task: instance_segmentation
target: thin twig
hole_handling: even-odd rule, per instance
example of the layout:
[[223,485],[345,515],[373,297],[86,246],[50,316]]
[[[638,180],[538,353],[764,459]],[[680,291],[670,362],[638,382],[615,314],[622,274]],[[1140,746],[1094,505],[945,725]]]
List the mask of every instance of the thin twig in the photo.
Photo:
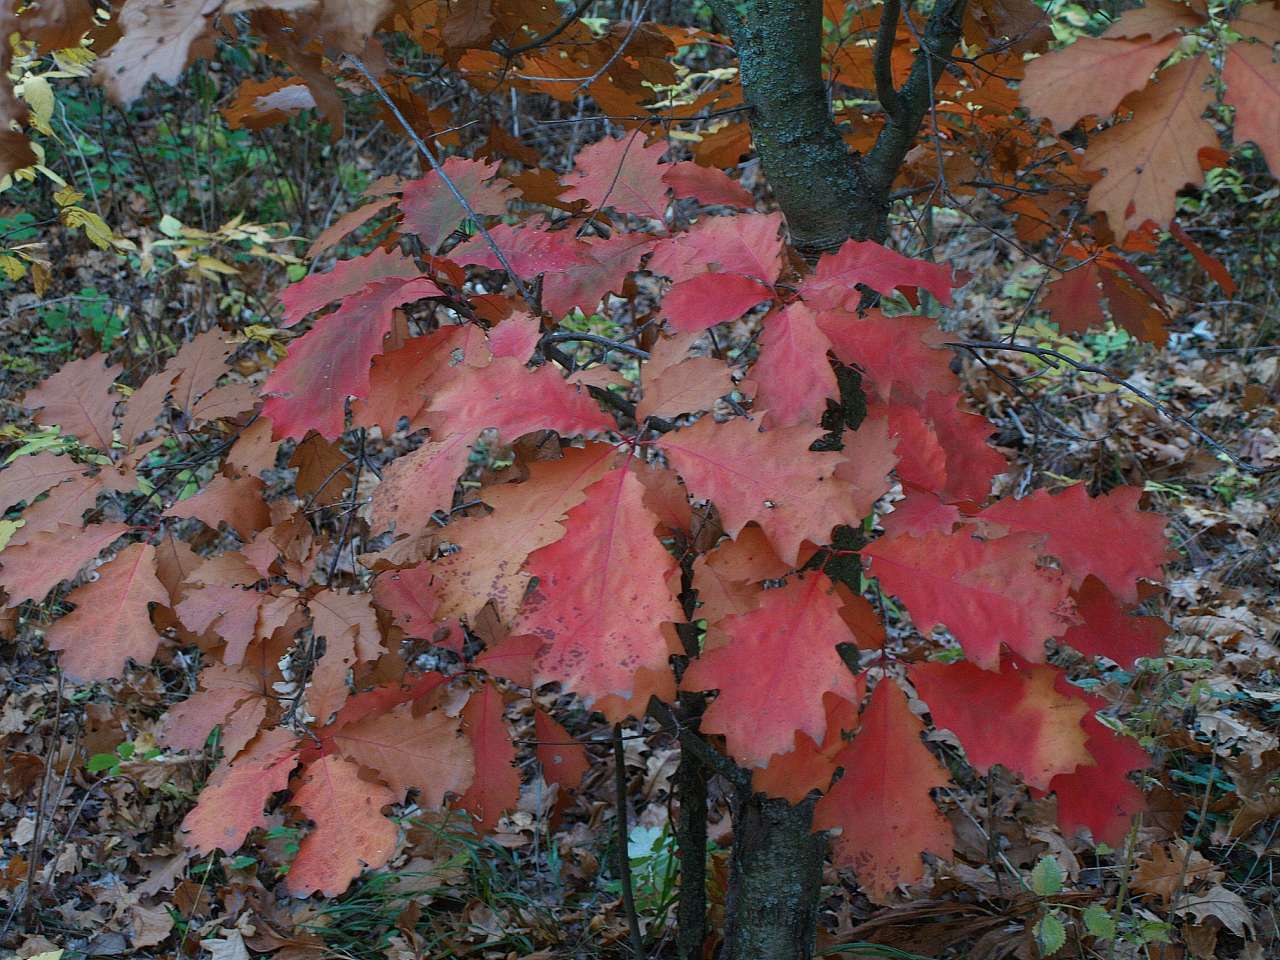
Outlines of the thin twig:
[[629,846],[628,841],[627,786],[623,740],[621,724],[615,724],[613,731],[613,754],[615,766],[615,792],[619,875],[624,909],[628,923],[631,950],[636,960],[644,960],[644,946],[635,905],[630,868]]
[[570,331],[556,331],[543,337],[543,341],[548,343],[581,341],[595,344],[645,360],[649,359],[649,353],[639,348],[595,334]]
[[360,58],[348,53],[346,57],[363,75],[376,92],[452,195],[475,224],[484,241],[513,282],[524,301],[537,314],[541,313],[540,307],[532,296],[527,284],[514,269],[484,224],[483,220],[454,182],[445,172],[437,158]]
[[966,342],[947,342],[947,346],[967,350],[976,357],[979,350],[990,350],[1022,353],[1035,357],[1056,370],[1060,364],[1065,364],[1080,372],[1098,375],[1137,396],[1166,418],[1189,431],[1207,446],[1228,460],[1239,469],[1253,475],[1265,475],[1280,470],[1280,465],[1260,467],[1246,462],[1187,418],[1176,413],[1148,392],[1119,376],[1099,366],[1077,361],[1054,349],[1029,345],[987,341],[970,341]]

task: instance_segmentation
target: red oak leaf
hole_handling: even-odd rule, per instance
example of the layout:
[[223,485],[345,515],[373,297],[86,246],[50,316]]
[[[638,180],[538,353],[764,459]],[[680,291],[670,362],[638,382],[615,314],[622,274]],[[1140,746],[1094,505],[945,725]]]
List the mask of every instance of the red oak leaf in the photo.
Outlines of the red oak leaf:
[[227,757],[235,757],[257,733],[265,717],[269,699],[262,678],[254,671],[246,667],[229,667],[220,663],[211,663],[200,671],[198,692],[169,708],[163,719],[159,740],[168,748],[182,750],[200,750],[205,746],[210,732],[216,726],[223,726],[219,741]]
[[601,300],[609,293],[621,291],[627,275],[638,268],[641,259],[654,245],[654,238],[646,234],[616,232],[609,239],[593,239],[581,244],[579,262],[562,269],[547,273],[543,279],[542,306],[553,316],[563,316],[578,308],[588,315],[594,312]]
[[689,334],[660,338],[650,350],[650,357],[641,370],[643,395],[636,409],[637,420],[642,421],[652,416],[669,419],[680,414],[712,409],[716,400],[735,390],[729,368],[723,361],[712,357],[685,358],[695,337]]
[[481,497],[493,510],[492,515],[464,518],[450,524],[441,535],[457,548],[429,566],[438,579],[439,610],[445,615],[474,618],[489,601],[495,604],[500,618],[509,622],[523,598],[530,575],[522,565],[531,553],[564,537],[563,521],[570,510],[582,502],[587,488],[604,477],[615,457],[614,448],[604,444],[590,444],[584,448],[566,448],[561,460],[532,462],[529,477],[523,483],[496,485],[482,490]]
[[544,779],[549,783],[558,784],[562,791],[576,790],[590,767],[590,762],[585,746],[576,742],[566,729],[544,710],[535,706],[534,714],[535,726],[535,736],[538,741],[535,752],[542,769]]
[[704,205],[722,205],[748,210],[754,207],[755,199],[752,194],[717,167],[706,167],[690,161],[682,161],[665,167],[661,178],[677,198],[691,197]]
[[837,381],[827,356],[832,344],[819,327],[816,315],[802,302],[795,302],[765,317],[759,356],[752,368],[751,379],[756,384],[755,409],[765,411],[763,419],[766,426],[773,427],[818,423],[827,408],[827,399],[839,397]]
[[[1123,846],[1134,814],[1143,810],[1146,805],[1143,793],[1128,776],[1131,771],[1151,767],[1152,759],[1133,738],[1116,733],[1098,721],[1091,711],[1083,720],[1087,749],[1094,762],[1073,772],[1057,774],[1049,783],[1049,790],[1058,796],[1058,825],[1068,836],[1085,827],[1090,831],[1095,843],[1106,843],[1118,848]],[[1090,697],[1090,704],[1097,706],[1097,702]]]
[[24,501],[31,502],[42,493],[74,477],[81,476],[86,468],[72,460],[70,456],[57,456],[45,451],[32,456],[20,456],[0,473],[0,511]]
[[931,393],[913,405],[897,403],[871,405],[868,415],[887,417],[890,435],[900,439],[898,473],[904,484],[933,492],[947,502],[973,501],[980,504],[988,498],[994,478],[1008,469],[1008,462],[985,441],[994,429],[985,417],[962,410],[954,394]]
[[914,405],[931,393],[955,395],[961,383],[949,366],[954,354],[941,345],[949,338],[931,318],[914,316],[887,317],[877,309],[870,309],[862,317],[839,310],[830,310],[816,314],[817,325],[829,340],[831,348],[843,363],[856,366],[865,373],[864,390],[881,401],[896,400]]
[[1029,785],[1046,790],[1054,777],[1093,762],[1085,746],[1086,732],[1080,721],[1089,713],[1089,706],[1079,694],[1066,695],[1055,688],[1061,671],[1046,665],[1021,667],[1006,659],[997,673],[965,663],[928,663],[911,666],[909,676],[929,708],[935,726],[950,730],[959,738],[970,764],[984,775],[996,763],[1016,772]]
[[[794,563],[805,540],[818,544],[828,543],[833,526],[859,523],[889,486],[884,474],[874,477],[882,466],[886,474],[895,460],[887,436],[869,431],[845,432],[846,445],[843,453],[817,453],[808,448],[823,433],[819,427],[795,426],[762,432],[745,417],[718,424],[706,416],[695,425],[666,435],[658,442],[694,496],[712,500],[720,511],[726,532],[735,537],[750,521],[757,521],[783,560]],[[837,469],[847,463],[856,465],[864,481],[850,482],[837,476]]]
[[833,858],[837,864],[853,868],[864,891],[874,902],[885,903],[898,885],[915,883],[924,876],[921,854],[927,852],[946,859],[952,855],[953,829],[931,800],[930,791],[948,785],[948,773],[921,741],[924,723],[910,711],[906,697],[893,679],[884,676],[875,688],[855,738],[834,759],[845,770],[839,782],[816,804],[814,828],[842,830],[833,843]]
[[382,808],[396,802],[397,798],[391,789],[361,779],[357,764],[337,756],[326,756],[309,764],[303,771],[290,802],[314,825],[301,842],[286,879],[287,888],[295,896],[307,896],[316,891],[329,898],[343,893],[364,868],[375,869],[384,865],[395,850],[397,826],[382,814]]
[[402,703],[385,712],[345,724],[331,735],[338,750],[351,761],[373,769],[393,790],[398,800],[402,800],[410,789],[418,789],[418,804],[427,809],[438,809],[443,806],[446,794],[462,795],[472,784],[475,774],[475,762],[470,741],[463,736],[461,719],[449,716],[442,708],[435,708],[415,717],[411,703]]
[[[522,277],[531,278],[545,272],[552,274],[583,264],[589,260],[588,244],[576,238],[572,230],[549,231],[544,226],[529,224],[521,227],[499,224],[488,231],[489,237],[502,253],[513,270]],[[485,237],[478,234],[449,252],[449,259],[460,265],[478,265],[494,270],[503,269]]]
[[394,520],[400,532],[411,532],[426,525],[435,510],[448,510],[452,502],[453,488],[466,462],[470,445],[478,434],[492,427],[507,443],[536,430],[551,429],[565,436],[609,429],[614,423],[603,415],[588,394],[569,384],[548,365],[531,370],[512,358],[498,358],[482,369],[452,368],[453,376],[439,386],[425,416],[428,425],[440,428],[442,440],[429,442],[391,465],[384,473],[383,483],[374,491],[372,518],[375,528],[384,529]]
[[155,548],[149,544],[133,543],[97,570],[97,579],[73,590],[65,599],[77,608],[52,624],[46,632],[45,640],[47,648],[63,652],[59,662],[69,678],[78,681],[103,680],[122,676],[128,660],[147,665],[155,654],[160,638],[151,622],[149,603],[168,604],[168,593],[155,574]]
[[49,490],[46,496],[27,507],[20,515],[23,525],[14,531],[8,542],[8,547],[12,548],[27,542],[37,534],[53,531],[62,525],[77,529],[83,526],[85,512],[95,506],[98,496],[108,489],[104,481],[105,471],[95,475],[79,475]]
[[1099,285],[1100,271],[1095,261],[1080,264],[1046,285],[1041,300],[1041,307],[1049,313],[1051,318],[1063,333],[1083,334],[1092,328],[1101,327],[1105,322]]
[[475,777],[470,789],[454,804],[472,815],[474,828],[481,834],[493,831],[505,811],[514,809],[519,800],[520,775],[516,765],[516,753],[509,728],[504,717],[506,703],[502,693],[493,683],[484,683],[479,690],[473,692],[462,711],[463,726],[473,752]]
[[667,207],[666,186],[663,180],[664,167],[658,164],[667,149],[667,143],[662,139],[646,147],[641,134],[636,133],[621,139],[606,138],[582,149],[575,162],[575,173],[565,180],[569,187],[561,197],[563,201],[586,200],[592,210],[611,208],[618,212],[662,220]]
[[[403,228],[420,238],[427,251],[435,252],[443,242],[469,215],[434,168],[425,177],[403,183],[401,206],[404,215]],[[516,193],[510,183],[497,175],[500,164],[450,156],[441,164],[444,173],[477,214],[498,215],[506,212],[508,199]]]
[[230,852],[240,848],[250,830],[269,826],[263,807],[273,794],[284,789],[298,760],[296,736],[285,728],[278,727],[260,734],[239,756],[225,759],[209,779],[196,805],[183,820],[181,828],[185,845],[194,852],[204,855],[219,849]]
[[674,331],[699,332],[721,323],[734,320],[760,303],[773,298],[773,291],[751,278],[732,273],[703,273],[675,284],[664,297],[662,307],[664,317]]
[[646,267],[651,272],[669,277],[676,284],[709,272],[742,275],[771,286],[777,279],[783,263],[783,246],[778,234],[782,224],[781,213],[775,214],[722,217],[703,217],[688,230],[659,241]]
[[758,605],[761,593],[760,581],[782,578],[792,569],[779,559],[759,526],[752,524],[740,531],[735,539],[726,539],[710,551],[695,559],[693,566],[693,583],[699,598],[699,615],[713,625],[730,615],[747,613]]
[[1066,581],[1056,573],[1037,567],[1039,538],[1029,534],[1015,534],[992,540],[978,540],[964,528],[954,533],[930,532],[923,536],[884,536],[861,551],[884,590],[902,599],[917,629],[926,634],[935,626],[944,625],[960,643],[968,658],[986,671],[998,668],[1001,642],[1029,661],[1044,662],[1044,641],[1062,634],[1071,623]]
[[284,306],[284,326],[291,326],[301,321],[309,314],[321,309],[329,304],[357,293],[375,281],[393,278],[406,282],[421,276],[421,271],[412,259],[396,250],[389,251],[379,248],[364,256],[337,262],[330,272],[313,274],[286,288],[278,297]]
[[233,478],[219,475],[194,496],[178,501],[165,512],[165,516],[177,518],[196,518],[214,530],[224,521],[242,541],[248,542],[256,532],[270,525],[270,510],[264,499],[265,484],[255,477]]
[[118,398],[110,394],[115,380],[123,372],[120,365],[103,366],[104,354],[96,354],[63,365],[58,371],[27,392],[22,399],[22,406],[37,411],[32,419],[42,425],[56,425],[62,433],[78,438],[89,446],[105,452],[111,448],[115,420],[113,411]]
[[857,695],[852,701],[829,692],[823,696],[826,713],[826,735],[820,745],[804,733],[797,731],[794,737],[794,747],[786,753],[773,755],[765,767],[752,770],[752,790],[782,798],[794,805],[800,803],[813,791],[827,789],[837,769],[835,758],[846,745],[846,736],[858,727],[858,704],[865,692],[865,680],[860,676],[854,678]]
[[236,347],[228,343],[222,331],[216,328],[198,335],[183,345],[175,356],[168,360],[160,371],[153,374],[128,398],[121,425],[121,436],[127,445],[154,425],[168,397],[176,409],[190,413],[197,399],[210,390],[219,378],[228,371],[225,362]]
[[[829,691],[850,700],[857,696],[855,682],[836,649],[837,643],[854,641],[840,614],[830,580],[818,572],[789,580],[784,587],[763,591],[757,609],[725,619],[719,626],[729,637],[728,645],[705,652],[690,664],[681,681],[683,687],[694,690],[719,689],[719,694],[703,716],[702,730],[724,735],[730,753],[741,762],[763,768],[772,755],[791,750],[797,729],[819,743],[826,737],[826,713],[822,697]],[[792,665],[788,670],[777,669],[782,662]]]
[[610,472],[586,490],[585,499],[567,513],[563,538],[530,554],[525,569],[539,580],[536,588],[528,595],[512,627],[513,635],[532,634],[543,640],[535,668],[535,683],[558,681],[589,703],[610,694],[630,698],[638,669],[665,669],[670,651],[661,624],[683,619],[667,578],[677,569],[675,560],[654,535],[656,520],[644,504],[644,485],[626,465]]
[[1130,615],[1111,591],[1094,576],[1089,576],[1074,594],[1078,613],[1083,622],[1070,628],[1062,637],[1062,642],[1089,656],[1105,656],[1123,666],[1131,666],[1140,657],[1158,656],[1171,629],[1160,617]]
[[1138,505],[1143,491],[1137,487],[1119,487],[1100,497],[1090,497],[1084,484],[1076,484],[1055,495],[1042,490],[1018,500],[1002,499],[983,510],[982,519],[1012,530],[1036,533],[1045,536],[1044,552],[1058,558],[1063,572],[1075,588],[1081,587],[1088,575],[1094,575],[1125,603],[1136,603],[1139,579],[1158,580],[1162,577],[1161,565],[1171,556],[1164,532],[1166,521],[1159,513],[1139,511]]
[[395,307],[443,294],[433,281],[422,277],[405,282],[396,277],[372,282],[362,292],[348,296],[339,309],[319,319],[311,330],[289,345],[288,356],[269,375],[262,389],[268,396],[262,414],[272,421],[274,438],[302,438],[312,429],[331,441],[343,432],[346,398],[367,396],[370,388],[370,364],[373,357],[383,351],[383,339],[390,333]]
[[14,606],[26,600],[40,600],[61,582],[72,578],[101,552],[131,529],[123,523],[90,524],[82,529],[64,524],[50,531],[35,535],[24,544],[7,549],[0,556],[3,566],[0,570],[0,586],[7,594],[6,606]]
[[815,274],[804,281],[800,289],[801,295],[813,309],[820,311],[840,309],[850,313],[856,311],[863,295],[854,285],[862,284],[884,295],[894,289],[923,288],[944,304],[952,303],[951,289],[959,284],[953,282],[951,266],[905,257],[873,241],[848,240],[836,253],[824,255],[819,259]]
[[391,614],[394,623],[403,630],[408,637],[425,639],[461,653],[463,639],[460,630],[439,613],[442,583],[429,567],[422,565],[417,567],[383,572],[374,582],[372,596],[377,605]]
[[394,431],[400,417],[409,417],[409,430],[417,430],[423,425],[417,420],[435,381],[455,366],[482,367],[492,361],[492,352],[482,329],[476,324],[466,323],[444,326],[426,335],[409,339],[403,345],[373,358],[369,374],[369,387],[367,395],[352,402],[352,422],[354,426],[378,427],[389,433]]

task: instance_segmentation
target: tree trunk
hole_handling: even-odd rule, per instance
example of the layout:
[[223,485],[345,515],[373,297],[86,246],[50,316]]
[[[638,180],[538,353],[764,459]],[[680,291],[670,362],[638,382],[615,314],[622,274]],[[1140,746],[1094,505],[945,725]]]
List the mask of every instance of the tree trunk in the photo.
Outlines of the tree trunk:
[[899,14],[899,0],[887,0],[876,50],[877,91],[888,119],[872,150],[864,157],[849,150],[832,118],[821,68],[822,0],[710,0],[714,11],[734,42],[756,150],[774,195],[786,218],[794,246],[809,256],[839,247],[847,239],[886,241],[892,184],[932,104],[933,91],[960,36],[966,0],[937,0],[908,78],[900,90],[893,90],[888,58]]
[[[886,124],[866,157],[849,150],[831,116],[821,68],[822,0],[710,0],[718,20],[734,41],[755,146],[765,174],[786,219],[793,244],[808,258],[839,247],[848,239],[886,241],[893,183],[932,106],[933,92],[960,37],[967,0],[935,0],[910,72],[900,90],[894,87],[890,58],[902,0],[885,0],[874,56],[875,93],[886,114]],[[783,800],[752,793],[744,771],[733,770],[737,793],[723,960],[810,960],[813,954],[825,843],[812,829],[813,798],[793,808]]]
[[823,835],[812,832],[813,798],[793,807],[782,799],[751,793],[749,789],[739,792],[734,813],[734,838],[727,901],[725,939],[721,960],[810,960],[813,955],[825,844]]

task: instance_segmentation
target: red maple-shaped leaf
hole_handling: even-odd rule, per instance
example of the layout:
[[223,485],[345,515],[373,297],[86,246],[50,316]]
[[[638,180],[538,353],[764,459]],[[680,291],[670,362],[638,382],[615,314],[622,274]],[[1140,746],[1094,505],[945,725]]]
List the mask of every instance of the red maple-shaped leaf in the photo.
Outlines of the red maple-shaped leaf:
[[853,868],[863,889],[873,901],[884,903],[897,886],[921,880],[924,871],[921,854],[927,852],[946,859],[952,855],[953,829],[931,800],[930,791],[948,785],[948,773],[920,740],[925,726],[909,709],[907,698],[894,680],[884,676],[875,688],[855,738],[834,759],[845,770],[840,780],[815,806],[814,828],[841,830],[833,845],[833,858],[837,864]]
[[475,766],[471,743],[462,733],[462,721],[437,707],[415,717],[411,703],[403,703],[389,710],[343,726],[333,734],[333,740],[340,752],[350,760],[375,770],[401,801],[410,789],[418,789],[418,803],[426,809],[440,809],[447,794],[462,795],[473,782]]
[[501,619],[509,621],[522,600],[530,575],[523,565],[529,554],[562,538],[566,514],[585,499],[585,490],[605,476],[616,456],[613,448],[605,444],[590,444],[583,448],[566,448],[562,459],[529,464],[530,475],[523,483],[494,485],[481,491],[480,496],[493,511],[492,515],[464,518],[450,524],[442,537],[457,548],[429,566],[438,579],[439,610],[445,615],[475,617],[487,603],[493,602]]
[[308,706],[316,718],[323,723],[344,704],[349,694],[348,674],[353,664],[374,660],[383,652],[376,614],[367,594],[346,594],[324,589],[309,599],[308,608],[312,617],[315,636],[325,638],[325,653],[316,663],[307,692]]
[[[1049,782],[1049,790],[1056,793],[1058,802],[1058,824],[1068,836],[1086,827],[1096,843],[1107,843],[1115,847],[1122,847],[1134,816],[1147,806],[1143,793],[1129,777],[1130,772],[1152,766],[1152,759],[1134,738],[1116,733],[1096,719],[1091,709],[1083,721],[1087,749],[1094,762],[1073,772],[1058,774]],[[1090,697],[1091,708],[1101,705]]]
[[336,756],[326,756],[309,764],[302,772],[290,802],[314,825],[301,842],[286,879],[286,885],[293,895],[302,897],[318,892],[327,897],[334,897],[344,892],[364,868],[376,869],[387,862],[394,851],[397,835],[396,825],[382,814],[382,808],[396,802],[397,798],[390,788],[360,779],[358,764]]
[[118,398],[111,393],[114,382],[123,370],[119,365],[104,366],[104,354],[96,354],[64,364],[57,372],[26,393],[22,400],[22,406],[35,411],[34,419],[38,424],[57,426],[63,434],[74,436],[90,447],[105,451],[111,448],[115,421],[114,408]]
[[[425,177],[402,184],[401,208],[404,215],[403,229],[418,236],[428,252],[435,252],[443,242],[469,215],[446,184],[444,178],[433,169]],[[516,193],[510,183],[497,175],[500,164],[450,156],[441,165],[444,173],[477,214],[499,215],[506,212],[508,199]]]
[[298,762],[296,736],[286,728],[278,727],[260,734],[240,755],[225,760],[215,771],[200,794],[199,802],[187,815],[181,825],[184,843],[189,849],[203,855],[218,849],[229,852],[239,848],[250,831],[269,825],[263,808],[272,795],[286,787],[291,773]]
[[384,528],[394,521],[402,532],[416,527],[400,525],[400,517],[420,526],[426,524],[434,510],[447,510],[452,502],[453,488],[464,467],[471,443],[480,432],[493,428],[507,443],[535,430],[552,429],[565,436],[609,429],[613,425],[586,392],[577,390],[547,365],[531,370],[512,358],[502,357],[479,369],[453,368],[448,382],[440,383],[425,418],[441,439],[429,442],[388,467],[374,497],[372,518],[375,528]]
[[992,671],[998,667],[1001,642],[1030,661],[1043,662],[1045,640],[1062,634],[1071,623],[1066,583],[1059,574],[1037,567],[1039,538],[1029,534],[1015,534],[992,540],[978,540],[963,528],[955,533],[930,532],[923,536],[884,536],[862,551],[863,557],[871,561],[869,571],[886,591],[902,598],[917,629],[926,634],[935,626],[944,625],[962,645],[967,657],[981,668]]
[[567,178],[568,188],[560,199],[565,201],[586,200],[592,210],[610,208],[620,213],[632,214],[652,219],[663,219],[667,205],[666,185],[663,179],[664,167],[659,164],[668,146],[662,139],[646,147],[640,132],[620,139],[606,138],[583,149],[575,161],[575,172]]
[[1105,322],[1099,285],[1101,272],[1095,260],[1078,265],[1046,285],[1041,300],[1041,307],[1049,313],[1061,332],[1080,334],[1086,333],[1089,329],[1102,326]]
[[792,749],[797,729],[819,743],[825,738],[827,718],[822,696],[829,691],[851,700],[857,695],[855,682],[837,651],[836,644],[854,640],[839,613],[840,603],[828,578],[817,572],[789,580],[784,587],[764,591],[756,610],[726,619],[719,626],[729,637],[728,645],[705,652],[690,664],[681,681],[685,688],[695,690],[719,689],[719,694],[704,715],[702,730],[724,735],[730,753],[742,763],[764,767],[771,756]]
[[748,209],[754,206],[755,200],[752,194],[718,168],[703,166],[690,161],[681,161],[664,168],[662,179],[677,198],[694,198],[702,205],[720,205]]
[[1070,628],[1062,637],[1062,642],[1089,656],[1104,656],[1126,667],[1131,666],[1139,657],[1153,657],[1159,654],[1170,631],[1169,625],[1160,617],[1131,615],[1097,577],[1090,576],[1074,594],[1078,614],[1083,622]]
[[97,570],[97,579],[74,590],[65,598],[77,608],[52,624],[45,636],[47,648],[61,652],[60,664],[70,679],[78,681],[102,680],[122,676],[128,659],[143,664],[149,663],[161,640],[151,622],[149,603],[168,604],[169,595],[155,573],[155,548],[149,544],[133,543]]
[[72,460],[70,456],[58,456],[44,451],[33,456],[20,456],[0,473],[0,511],[24,501],[30,502],[47,490],[84,473],[86,468]]
[[827,355],[832,345],[817,323],[817,315],[802,302],[795,302],[765,317],[759,356],[752,368],[751,379],[757,385],[754,408],[764,412],[765,426],[774,427],[818,423],[827,408],[827,398],[837,398],[839,392],[836,379]]
[[817,311],[840,309],[849,312],[855,312],[863,295],[854,286],[860,284],[884,295],[894,289],[920,288],[927,290],[943,304],[951,304],[951,290],[954,285],[951,266],[908,258],[874,241],[848,240],[836,253],[823,255],[819,260],[815,274],[801,285],[801,297]]
[[515,765],[516,753],[509,728],[504,717],[506,702],[502,692],[492,683],[483,683],[479,690],[473,691],[462,712],[463,727],[473,752],[475,777],[469,790],[457,801],[456,806],[472,815],[474,828],[481,834],[490,832],[496,827],[503,813],[515,807],[519,800],[520,774]]
[[275,438],[292,437],[302,439],[310,429],[331,441],[343,431],[346,398],[368,396],[371,359],[383,351],[383,341],[391,329],[395,307],[442,294],[434,282],[422,277],[405,282],[396,277],[372,282],[359,293],[348,296],[339,309],[319,319],[311,330],[290,344],[288,355],[270,374],[262,390],[268,395],[262,413],[273,422]]
[[329,272],[312,274],[287,288],[278,296],[285,308],[284,326],[291,326],[303,320],[307,315],[360,291],[375,281],[393,277],[405,282],[421,277],[421,271],[411,258],[407,257],[397,249],[390,251],[378,248],[366,255],[354,259],[339,261]]
[[10,607],[27,600],[40,600],[62,581],[70,579],[114,541],[130,531],[130,527],[118,523],[90,524],[82,529],[64,523],[50,531],[38,534],[23,544],[5,550],[0,556],[0,587],[8,596],[6,603]]
[[1003,499],[983,510],[981,518],[1012,530],[1033,532],[1045,536],[1044,552],[1059,558],[1062,570],[1075,588],[1081,587],[1089,574],[1098,577],[1121,601],[1135,603],[1139,579],[1158,580],[1162,577],[1161,565],[1170,557],[1164,530],[1166,520],[1158,513],[1140,511],[1141,488],[1121,486],[1100,497],[1090,497],[1084,484],[1075,484],[1057,495],[1041,490],[1019,500]]
[[949,369],[953,354],[941,345],[949,338],[931,318],[914,316],[887,317],[879,309],[870,309],[862,317],[838,309],[817,313],[817,325],[827,337],[834,352],[843,363],[856,366],[864,372],[864,391],[882,401],[896,400],[910,404],[922,400],[931,393],[954,394],[959,390],[959,378]]
[[535,670],[536,683],[558,681],[588,702],[610,695],[630,697],[640,668],[665,669],[670,651],[661,624],[683,619],[668,579],[676,568],[675,560],[654,535],[656,519],[644,504],[644,485],[626,465],[611,471],[587,489],[584,501],[570,510],[565,521],[563,538],[530,554],[525,569],[539,580],[536,588],[528,595],[512,628],[513,635],[532,634],[542,639]]
[[[887,437],[860,432],[846,432],[846,448],[841,454],[812,452],[808,447],[823,433],[819,427],[793,426],[762,432],[744,417],[717,424],[707,416],[693,426],[665,435],[659,443],[695,497],[712,499],[721,514],[726,532],[733,537],[750,521],[757,521],[783,560],[794,563],[805,540],[818,544],[828,543],[833,526],[859,523],[889,486],[884,476],[873,477],[881,465],[887,473],[895,459]],[[850,482],[836,476],[837,469],[848,461],[864,475],[864,482]]]
[[998,671],[980,669],[969,663],[928,663],[912,666],[909,676],[929,708],[935,726],[951,730],[959,738],[971,766],[984,774],[995,764],[1003,765],[1034,787],[1046,789],[1053,777],[1092,762],[1085,745],[1086,733],[1081,724],[1090,707],[1079,695],[1066,695],[1056,687],[1061,672],[1046,665],[1025,667],[1006,660]]
[[795,732],[793,748],[787,752],[774,755],[765,767],[752,769],[752,787],[755,791],[782,798],[794,805],[799,803],[814,790],[824,790],[830,785],[837,768],[836,757],[846,745],[846,736],[858,727],[858,705],[865,691],[865,679],[859,676],[854,678],[857,694],[853,701],[832,693],[825,694],[823,698],[826,715],[826,735],[820,744],[803,732]]

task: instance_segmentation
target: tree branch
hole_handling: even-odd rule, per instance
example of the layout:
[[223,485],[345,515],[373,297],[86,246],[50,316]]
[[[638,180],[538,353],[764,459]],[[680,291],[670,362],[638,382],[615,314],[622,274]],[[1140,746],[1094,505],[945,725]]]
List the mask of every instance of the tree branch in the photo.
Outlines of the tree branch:
[[891,119],[900,116],[902,108],[897,91],[894,86],[892,71],[892,55],[900,13],[900,0],[886,0],[882,12],[876,40],[873,64],[876,93],[881,105]]

